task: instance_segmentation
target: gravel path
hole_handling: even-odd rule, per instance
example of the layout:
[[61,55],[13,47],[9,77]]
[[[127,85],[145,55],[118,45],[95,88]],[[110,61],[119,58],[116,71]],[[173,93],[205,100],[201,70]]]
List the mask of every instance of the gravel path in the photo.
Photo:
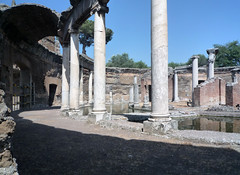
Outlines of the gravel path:
[[47,110],[23,112],[14,116],[17,123],[17,125],[13,140],[13,154],[17,159],[20,175],[80,175],[91,174],[102,175],[129,174],[133,175],[148,174],[159,174],[163,175],[167,174],[186,175],[194,174],[209,175],[240,175],[240,153],[231,149],[226,147],[207,145],[193,145],[190,143],[162,137],[150,136],[136,132],[132,132],[120,130],[111,130],[94,125],[90,125],[84,121],[68,119],[61,116],[58,109]]

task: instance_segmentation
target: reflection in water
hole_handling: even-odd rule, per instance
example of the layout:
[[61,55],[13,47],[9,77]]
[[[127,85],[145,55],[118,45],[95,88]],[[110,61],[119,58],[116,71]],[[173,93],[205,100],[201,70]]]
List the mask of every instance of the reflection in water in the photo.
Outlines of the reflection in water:
[[211,117],[213,118],[207,117],[199,117],[201,118],[187,119],[179,120],[178,123],[178,129],[181,130],[201,130],[216,131],[234,133],[240,133],[240,118],[235,118],[221,117]]

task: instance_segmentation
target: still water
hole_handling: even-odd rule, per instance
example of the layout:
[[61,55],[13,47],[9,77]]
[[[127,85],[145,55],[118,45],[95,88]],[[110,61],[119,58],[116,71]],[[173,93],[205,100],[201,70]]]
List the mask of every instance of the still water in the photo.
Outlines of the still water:
[[223,132],[236,133],[240,133],[240,118],[224,117],[200,117],[196,118],[186,118],[178,120],[178,129],[181,130],[201,130],[216,131]]
[[[195,117],[193,118],[175,118],[173,119],[178,121],[178,129],[181,130],[201,130],[216,131],[223,132],[236,133],[240,133],[240,118],[226,117]],[[114,115],[120,115],[124,113],[130,113],[137,112],[135,113],[143,112],[145,111],[134,110],[128,108],[128,103],[124,103],[120,104],[106,105],[106,106],[108,113],[110,113]],[[92,112],[92,107],[84,107],[83,111],[83,115],[87,115]],[[142,121],[137,121],[140,122],[144,122]]]

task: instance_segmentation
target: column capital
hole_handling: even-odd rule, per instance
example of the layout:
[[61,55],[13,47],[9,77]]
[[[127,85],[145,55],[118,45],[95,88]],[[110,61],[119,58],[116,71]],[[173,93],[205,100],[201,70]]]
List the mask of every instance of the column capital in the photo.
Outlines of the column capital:
[[219,51],[219,49],[217,48],[211,48],[213,49],[208,49],[206,50],[208,55],[210,54],[214,54],[217,55]]
[[193,55],[191,58],[193,60],[195,59],[199,59],[201,57],[197,55]]

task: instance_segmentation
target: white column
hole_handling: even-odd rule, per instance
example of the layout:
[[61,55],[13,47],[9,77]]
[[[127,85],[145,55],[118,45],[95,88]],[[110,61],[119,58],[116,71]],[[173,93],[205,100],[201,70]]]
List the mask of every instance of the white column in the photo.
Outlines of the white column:
[[175,69],[174,74],[174,100],[172,101],[178,102],[179,101],[178,92],[178,73]]
[[70,35],[70,73],[70,109],[76,110],[79,109],[79,36],[78,38],[79,34],[75,31],[72,31]]
[[[93,113],[96,112],[104,113],[106,112],[105,101],[105,85],[106,77],[105,79],[106,73],[105,62],[106,43],[105,24],[105,12],[101,11],[97,12],[95,12],[94,34],[94,100]],[[100,119],[98,118],[98,120],[102,120]]]
[[192,56],[191,60],[192,58],[192,103],[194,106],[194,88],[197,87],[198,83],[198,62],[199,56]]
[[129,90],[129,103],[130,105],[134,104],[134,99],[133,90],[133,86],[131,86]]
[[83,68],[81,65],[80,73],[80,77],[79,92],[79,102],[81,108],[83,105],[83,95],[84,97],[83,90]]
[[93,103],[92,98],[92,81],[93,83],[92,76],[93,72],[91,71],[89,71],[89,90],[88,88],[89,92],[88,90],[89,94],[88,99],[89,97],[88,103],[91,104]]
[[69,44],[63,44],[62,46],[63,50],[63,54],[62,67],[62,103],[61,110],[65,110],[69,108],[69,86],[70,76],[69,53]]
[[168,101],[168,31],[167,8],[167,0],[152,0],[152,6],[151,19],[152,23],[151,30],[151,58],[152,64],[151,62],[152,68],[152,111],[151,118],[165,118],[169,116]]
[[139,90],[137,80],[137,76],[134,76],[134,107],[139,106]]
[[218,48],[214,48],[212,49],[208,49],[207,52],[209,56],[208,59],[208,77],[206,78],[210,79],[214,78],[214,64],[216,57],[217,54],[219,50]]

